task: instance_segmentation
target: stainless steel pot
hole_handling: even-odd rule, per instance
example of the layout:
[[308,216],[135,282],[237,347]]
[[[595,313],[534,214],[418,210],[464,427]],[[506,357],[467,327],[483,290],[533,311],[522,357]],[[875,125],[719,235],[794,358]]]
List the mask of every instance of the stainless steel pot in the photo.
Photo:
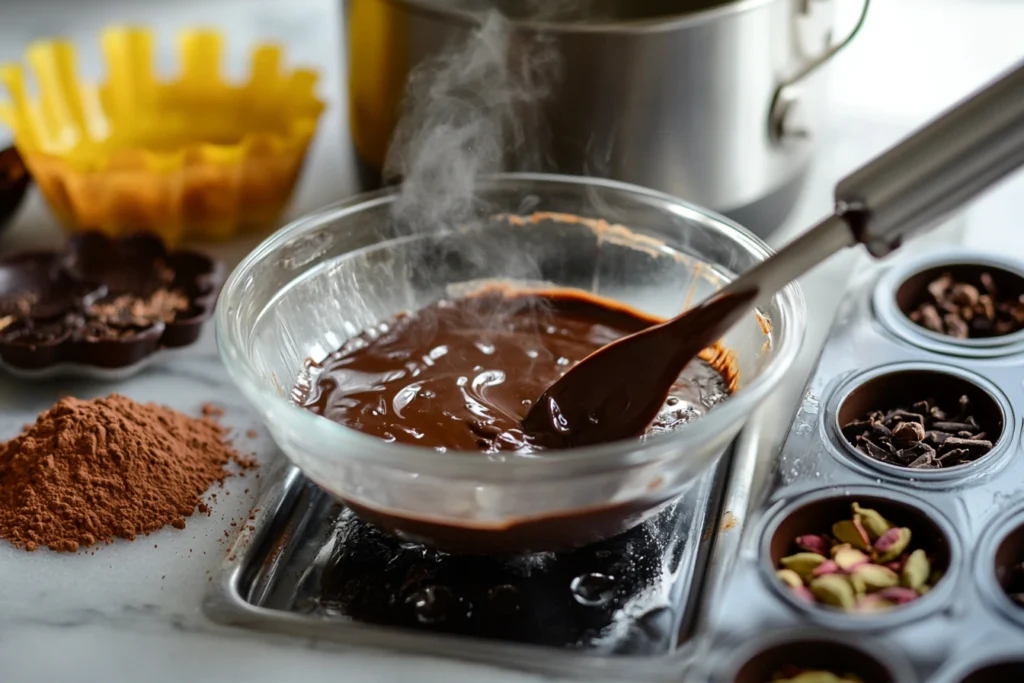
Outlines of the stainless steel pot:
[[[576,12],[541,20],[515,20],[514,31],[527,39],[542,35],[552,40],[561,60],[560,79],[544,108],[551,139],[551,167],[540,170],[609,177],[661,190],[731,216],[763,235],[780,225],[795,203],[822,130],[826,82],[821,67],[852,39],[864,21],[870,0],[865,0],[857,26],[840,42],[831,40],[835,0],[575,0]],[[412,67],[463,37],[480,18],[469,5],[489,5],[502,0],[348,0],[350,123],[357,155],[370,170],[379,172],[397,119],[404,86]]]

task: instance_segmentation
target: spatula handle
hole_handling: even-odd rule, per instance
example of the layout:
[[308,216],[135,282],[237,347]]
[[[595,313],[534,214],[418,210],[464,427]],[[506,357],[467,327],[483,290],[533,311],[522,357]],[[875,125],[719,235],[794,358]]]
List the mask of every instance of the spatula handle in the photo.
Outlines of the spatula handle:
[[931,227],[946,215],[1024,164],[1024,64],[1023,60],[1016,67],[957,105],[905,140],[840,181],[835,190],[837,210],[853,228],[857,238],[875,256],[884,256],[915,235]]

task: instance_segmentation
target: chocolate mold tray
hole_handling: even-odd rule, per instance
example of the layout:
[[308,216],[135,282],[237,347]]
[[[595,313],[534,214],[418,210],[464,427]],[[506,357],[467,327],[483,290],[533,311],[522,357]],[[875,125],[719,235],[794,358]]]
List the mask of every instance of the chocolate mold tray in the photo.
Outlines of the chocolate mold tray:
[[400,542],[371,528],[287,464],[269,480],[274,482],[257,504],[253,520],[238,534],[203,608],[210,619],[220,623],[354,644],[444,656],[567,676],[608,675],[627,680],[677,680],[693,651],[694,621],[729,461],[728,453],[698,480],[688,493],[647,522],[614,539],[573,551],[504,558],[441,555],[416,544]]
[[[948,250],[904,257],[868,269],[848,290],[780,451],[768,454],[741,442],[722,505],[737,514],[737,534],[720,534],[710,562],[708,590],[702,610],[700,645],[691,680],[721,683],[766,683],[785,664],[811,669],[828,667],[835,675],[856,674],[863,681],[951,683],[1024,680],[1024,594],[1015,602],[1008,593],[1024,593],[1024,550],[1024,456],[1020,435],[1024,398],[1024,352],[1020,333],[964,341],[940,335],[908,319],[909,289],[950,270],[963,273],[1002,269],[1003,288],[1015,298],[1024,288],[1024,263],[992,254]],[[797,536],[824,533],[864,547],[894,574],[878,570],[868,594],[895,580],[905,586],[885,594],[886,610],[868,611],[884,598],[866,598],[854,612],[820,604],[802,588],[791,588],[775,575],[781,558],[801,551]],[[893,531],[887,541],[876,540],[884,525],[873,531],[863,515],[852,523],[852,502],[881,513],[890,524],[912,530],[907,550],[894,559],[882,551],[904,532]],[[888,411],[927,399],[938,403],[913,407],[922,414],[922,428],[899,427],[900,435],[888,427],[914,418],[904,414],[878,426],[843,427],[872,410]],[[856,595],[835,584],[857,585],[853,578],[815,583],[818,598],[846,604]],[[905,570],[907,552],[919,547],[930,561],[929,574]],[[954,434],[960,441],[925,449],[949,436],[927,433],[968,423]],[[906,604],[907,585],[919,586],[922,578],[932,588]],[[844,578],[852,565],[826,565],[818,576],[838,570]],[[975,422],[963,416],[958,399],[966,394]],[[850,442],[863,432],[879,448]],[[904,466],[923,455],[924,470]],[[935,459],[956,450],[936,468]],[[833,531],[832,524],[843,519],[848,524]],[[817,656],[827,648],[835,657]],[[819,543],[804,537],[800,545]]]
[[0,366],[12,374],[32,378],[60,375],[81,375],[104,378],[122,378],[141,369],[163,351],[188,346],[198,339],[203,323],[211,316],[224,276],[223,265],[195,251],[167,251],[159,239],[147,235],[113,239],[95,232],[73,237],[62,251],[21,252],[0,257]]

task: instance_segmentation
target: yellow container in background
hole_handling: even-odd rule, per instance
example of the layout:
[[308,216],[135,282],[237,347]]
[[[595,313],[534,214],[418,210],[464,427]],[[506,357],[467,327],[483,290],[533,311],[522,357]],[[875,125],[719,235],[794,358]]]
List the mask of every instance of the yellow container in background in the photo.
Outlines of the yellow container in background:
[[280,47],[260,44],[252,52],[248,81],[237,85],[226,83],[220,68],[223,40],[216,31],[191,30],[179,38],[180,72],[173,80],[159,81],[153,65],[153,34],[143,29],[116,27],[104,31],[101,41],[107,67],[107,81],[98,86],[78,80],[74,46],[58,39],[31,44],[25,56],[38,84],[38,95],[29,94],[22,66],[0,66],[0,78],[10,94],[10,102],[0,103],[0,119],[13,129],[16,146],[52,210],[66,227],[75,231],[98,230],[113,236],[141,232],[155,233],[172,245],[184,238],[225,239],[247,230],[271,228],[285,207],[298,178],[324,104],[315,96],[316,72],[307,69],[285,70]]

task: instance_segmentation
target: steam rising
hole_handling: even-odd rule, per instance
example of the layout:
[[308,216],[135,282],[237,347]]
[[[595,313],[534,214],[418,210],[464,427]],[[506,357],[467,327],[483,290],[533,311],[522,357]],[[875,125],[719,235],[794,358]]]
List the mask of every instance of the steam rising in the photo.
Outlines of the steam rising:
[[402,178],[401,190],[393,206],[395,221],[406,229],[421,230],[449,226],[472,216],[483,208],[475,190],[479,176],[511,170],[537,170],[544,164],[547,139],[538,106],[547,95],[556,74],[557,59],[552,45],[542,38],[513,33],[509,19],[491,10],[463,42],[420,64],[411,74],[406,90],[403,114],[396,128],[383,168],[387,179]]

